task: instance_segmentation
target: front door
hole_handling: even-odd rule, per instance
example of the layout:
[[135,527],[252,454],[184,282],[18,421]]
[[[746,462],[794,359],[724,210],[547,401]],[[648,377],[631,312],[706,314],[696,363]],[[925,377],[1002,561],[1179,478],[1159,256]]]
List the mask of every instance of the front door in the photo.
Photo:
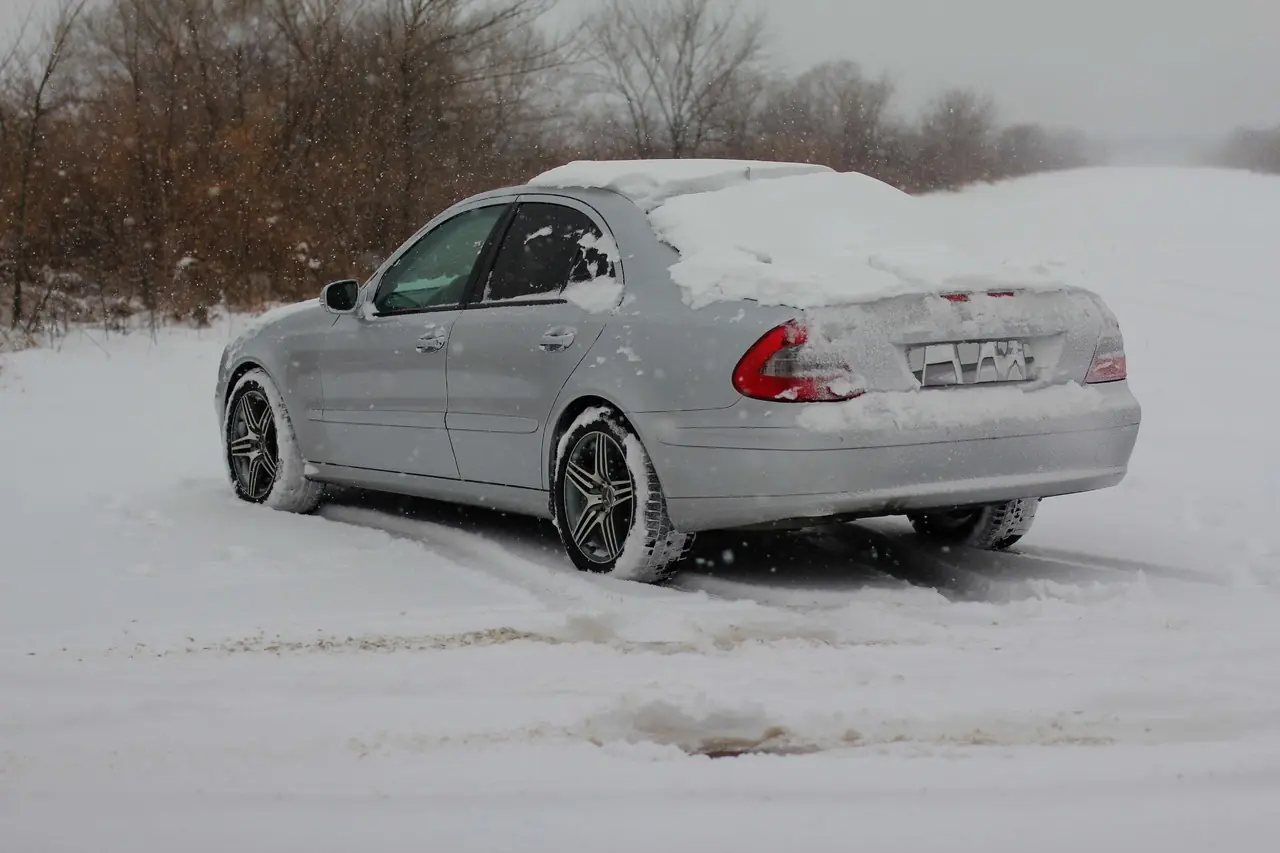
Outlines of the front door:
[[402,251],[377,279],[368,303],[354,314],[342,316],[332,329],[322,362],[325,446],[317,459],[340,466],[455,479],[459,473],[445,426],[447,400],[446,361],[449,340],[465,295],[495,228],[510,205],[504,202],[469,208],[436,225]]
[[[597,246],[603,242],[602,229],[584,207],[565,202],[520,202],[487,279],[476,287],[476,295],[455,322],[449,345],[448,372],[449,394],[448,428],[462,479],[535,489],[545,488],[542,438],[557,395],[602,332],[612,304],[622,294],[609,258]],[[565,286],[594,288],[591,300],[569,301]]]

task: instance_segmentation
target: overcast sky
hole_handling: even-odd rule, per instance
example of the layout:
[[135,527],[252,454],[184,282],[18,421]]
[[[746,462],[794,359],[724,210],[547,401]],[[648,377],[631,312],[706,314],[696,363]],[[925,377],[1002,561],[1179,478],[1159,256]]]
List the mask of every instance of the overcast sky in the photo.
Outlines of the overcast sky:
[[[899,83],[902,106],[916,107],[939,89],[951,85],[975,86],[995,95],[1006,118],[1076,126],[1103,134],[1210,135],[1240,123],[1280,125],[1280,0],[750,0],[742,5],[767,10],[775,33],[774,62],[785,67],[801,67],[818,60],[848,57],[874,72],[889,72]],[[598,6],[600,0],[560,0],[559,18]]]
[[[1032,120],[1075,127],[1106,135],[1213,136],[1238,124],[1280,125],[1280,0],[729,0],[769,12],[775,37],[771,60],[780,67],[797,68],[822,59],[849,58],[873,72],[888,72],[898,81],[901,106],[912,110],[944,86],[977,86],[995,95],[1006,120]],[[12,31],[26,10],[51,8],[57,0],[0,0],[0,31]],[[550,23],[565,27],[603,0],[560,0]]]

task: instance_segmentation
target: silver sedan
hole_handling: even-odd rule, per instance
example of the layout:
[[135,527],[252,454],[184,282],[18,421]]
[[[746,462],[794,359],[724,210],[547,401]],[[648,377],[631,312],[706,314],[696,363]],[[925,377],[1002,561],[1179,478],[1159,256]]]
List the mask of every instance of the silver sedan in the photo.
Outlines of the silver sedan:
[[901,292],[824,311],[729,298],[692,308],[670,273],[681,254],[657,235],[644,200],[614,188],[523,185],[477,195],[448,208],[403,244],[366,282],[335,281],[315,300],[268,312],[225,349],[217,376],[216,403],[231,485],[243,500],[300,513],[316,509],[329,483],[422,496],[551,519],[576,567],[649,582],[664,579],[700,530],[797,526],[876,516],[907,515],[921,534],[946,543],[992,549],[1008,548],[1028,531],[1041,498],[1114,486],[1124,477],[1139,428],[1140,410],[1128,387],[1122,337],[1112,314],[1093,292],[1071,287],[1043,290],[971,285],[957,292]]

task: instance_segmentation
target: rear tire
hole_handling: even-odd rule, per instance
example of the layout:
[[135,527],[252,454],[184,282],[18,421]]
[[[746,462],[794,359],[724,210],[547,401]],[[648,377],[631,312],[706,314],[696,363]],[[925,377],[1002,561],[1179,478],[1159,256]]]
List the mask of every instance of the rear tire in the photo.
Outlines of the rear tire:
[[611,575],[638,582],[655,583],[668,579],[694,539],[692,535],[674,531],[658,476],[637,436],[614,411],[597,407],[583,412],[571,425],[555,448],[551,494],[551,512],[566,551],[578,570]]
[[282,397],[268,374],[260,369],[253,369],[244,374],[233,386],[224,415],[224,458],[228,474],[236,494],[242,500],[293,513],[311,513],[321,504],[324,486],[304,477],[305,463]]
[[908,515],[916,532],[925,538],[945,545],[962,546],[994,551],[1005,550],[1019,541],[1030,530],[1040,502],[1040,498],[1028,498],[971,508]]

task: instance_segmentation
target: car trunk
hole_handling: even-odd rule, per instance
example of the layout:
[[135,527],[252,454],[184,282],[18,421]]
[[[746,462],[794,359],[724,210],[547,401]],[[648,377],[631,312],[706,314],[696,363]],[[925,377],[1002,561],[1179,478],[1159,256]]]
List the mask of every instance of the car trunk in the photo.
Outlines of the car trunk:
[[939,292],[898,295],[855,305],[807,310],[800,321],[807,330],[811,359],[847,370],[847,380],[863,392],[947,389],[971,385],[1035,387],[1085,381],[1103,329],[1105,310],[1089,292],[1072,288],[1050,289],[974,286]]

